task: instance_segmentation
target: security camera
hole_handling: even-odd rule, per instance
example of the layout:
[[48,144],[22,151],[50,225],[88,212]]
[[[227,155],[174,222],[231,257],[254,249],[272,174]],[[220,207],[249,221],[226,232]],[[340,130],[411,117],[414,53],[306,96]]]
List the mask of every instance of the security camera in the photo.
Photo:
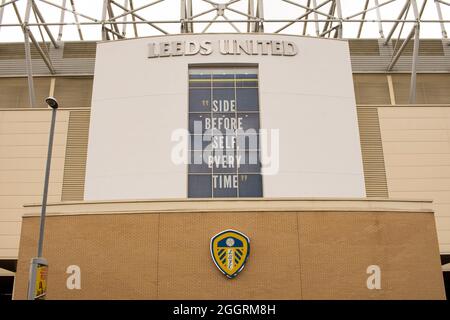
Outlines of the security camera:
[[53,97],[47,97],[45,100],[45,101],[48,105],[50,107],[54,109],[57,109],[59,105],[58,104],[57,100]]

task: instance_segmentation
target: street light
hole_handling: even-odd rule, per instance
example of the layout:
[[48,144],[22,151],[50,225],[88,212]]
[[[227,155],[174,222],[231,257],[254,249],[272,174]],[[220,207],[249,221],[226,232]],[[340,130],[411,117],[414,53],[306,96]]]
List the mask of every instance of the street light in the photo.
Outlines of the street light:
[[42,255],[45,221],[48,193],[49,180],[51,163],[52,151],[56,118],[56,112],[59,105],[57,101],[54,97],[49,97],[44,100],[52,110],[52,116],[49,136],[49,140],[45,174],[44,187],[41,210],[40,223],[39,238],[37,252],[37,257],[31,259],[30,271],[28,289],[28,300],[33,300],[41,298],[45,298],[46,292],[46,283],[48,263],[42,256]]

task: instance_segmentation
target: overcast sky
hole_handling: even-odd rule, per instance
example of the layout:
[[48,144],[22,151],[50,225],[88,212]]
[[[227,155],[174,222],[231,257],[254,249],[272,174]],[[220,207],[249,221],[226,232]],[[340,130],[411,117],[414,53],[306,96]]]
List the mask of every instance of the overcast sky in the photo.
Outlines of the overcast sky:
[[[180,20],[180,0],[165,0],[149,8],[136,12],[142,17],[149,20]],[[305,13],[303,9],[281,0],[264,0],[265,19],[294,19]],[[103,0],[74,0],[77,11],[97,20],[101,20]],[[61,10],[40,0],[35,0],[46,22],[59,22]],[[23,36],[20,27],[0,27],[0,42],[15,41],[23,41]],[[406,0],[395,0],[381,9],[381,15],[383,19],[396,19]],[[363,10],[365,0],[341,0],[343,16],[347,17]],[[442,36],[439,24],[421,23],[421,38],[438,38]],[[99,40],[101,35],[99,26],[81,26],[84,39],[91,40]],[[4,9],[2,24],[18,23],[17,17],[12,6],[8,4]],[[366,23],[363,30],[363,37],[370,38],[379,37],[378,23]],[[437,19],[437,13],[435,4],[433,0],[428,0],[422,19]],[[64,26],[63,40],[79,40],[77,28],[73,26]],[[211,4],[204,0],[193,0],[194,15],[212,8]],[[344,37],[352,38],[356,36],[359,23],[346,23],[344,27]],[[138,25],[139,36],[159,35],[163,33],[147,25]],[[210,27],[207,32],[235,32],[232,26],[227,23],[221,23]],[[180,29],[179,24],[173,23],[157,25],[169,33],[179,33]],[[282,31],[282,33],[295,34],[301,33],[304,25],[297,23]],[[273,32],[287,23],[265,23],[265,32]],[[231,5],[231,8],[245,12],[247,7],[247,0],[241,0]],[[225,14],[229,19],[242,19],[246,17],[226,9]],[[441,5],[445,21],[450,19],[450,6]],[[26,0],[18,0],[17,5],[22,17],[25,11]],[[155,0],[134,0],[134,7],[137,8]],[[65,22],[71,23],[75,22],[73,14],[66,11]],[[314,23],[309,23],[306,34],[315,35]],[[200,17],[199,19],[206,20],[213,19],[215,15],[214,11]],[[366,14],[366,19],[376,19],[376,11],[372,10]],[[402,39],[408,34],[412,24],[408,24],[403,28]],[[195,32],[201,32],[205,27],[207,23],[195,25]],[[32,30],[37,39],[41,40],[41,36],[38,28],[34,26]],[[384,23],[383,28],[386,36],[392,23]],[[64,0],[44,0],[61,6]],[[113,6],[115,16],[120,15],[123,11],[117,7]],[[235,24],[242,32],[246,31],[246,24]],[[128,25],[126,31],[128,36],[133,36],[132,26]],[[56,38],[59,27],[52,25],[51,29]],[[306,5],[307,0],[290,0],[293,2]],[[415,18],[411,9],[407,17],[411,19]],[[80,17],[79,22],[89,22],[86,18]],[[129,0],[115,0],[123,5]],[[370,0],[369,8],[374,6],[375,0]],[[425,0],[417,0],[419,8]],[[446,29],[450,33],[450,23],[446,23]],[[229,1],[221,0],[216,0],[215,3],[224,3]],[[379,0],[380,5],[391,0]],[[30,22],[36,22],[35,18],[32,14]],[[67,0],[67,8],[70,8],[70,1]],[[0,0],[0,3],[9,1],[11,0]],[[320,4],[325,0],[316,0]],[[327,4],[324,11],[329,10]],[[224,20],[220,16],[217,20]],[[119,29],[122,33],[122,25]],[[123,21],[124,17],[118,20]]]

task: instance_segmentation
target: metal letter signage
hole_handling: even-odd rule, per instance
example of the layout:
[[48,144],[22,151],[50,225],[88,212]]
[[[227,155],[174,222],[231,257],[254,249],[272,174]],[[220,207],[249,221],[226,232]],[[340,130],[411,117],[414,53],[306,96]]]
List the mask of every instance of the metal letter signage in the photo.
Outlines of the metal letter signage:
[[220,40],[216,42],[208,41],[209,40],[201,41],[192,40],[184,41],[158,42],[152,42],[148,44],[148,58],[187,56],[191,56],[199,54],[204,56],[209,55],[215,51],[219,52],[222,55],[261,55],[284,56],[294,56],[298,53],[298,49],[295,43],[290,41],[262,40],[257,40],[251,39],[249,40]]
[[212,259],[217,267],[227,278],[231,279],[237,276],[243,269],[250,252],[250,241],[248,237],[242,233],[234,230],[229,229],[219,233],[211,238],[210,247]]

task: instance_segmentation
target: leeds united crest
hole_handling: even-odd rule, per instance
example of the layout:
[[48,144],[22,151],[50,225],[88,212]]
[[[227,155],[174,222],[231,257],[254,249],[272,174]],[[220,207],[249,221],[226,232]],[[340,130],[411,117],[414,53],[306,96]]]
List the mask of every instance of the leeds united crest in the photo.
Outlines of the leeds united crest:
[[234,230],[229,229],[221,232],[211,238],[210,248],[213,261],[219,270],[230,279],[236,277],[243,269],[250,252],[250,241],[248,237],[242,233]]

